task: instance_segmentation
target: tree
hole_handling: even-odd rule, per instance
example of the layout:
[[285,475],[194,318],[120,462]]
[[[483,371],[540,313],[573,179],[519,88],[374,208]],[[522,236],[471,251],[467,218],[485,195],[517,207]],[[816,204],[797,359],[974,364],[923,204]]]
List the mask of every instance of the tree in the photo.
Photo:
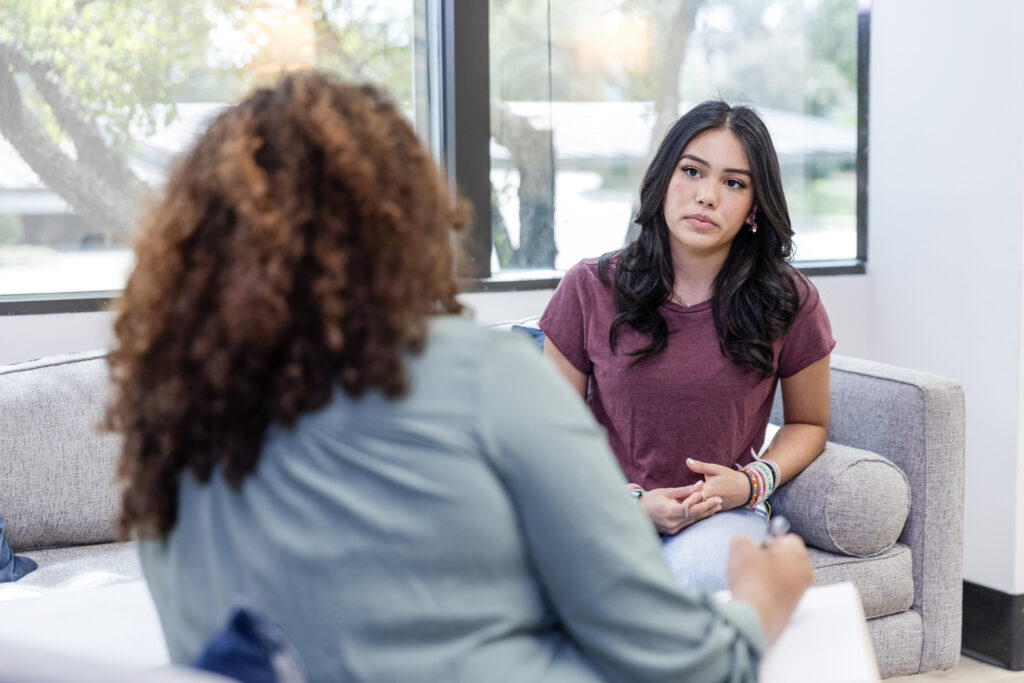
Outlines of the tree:
[[[0,131],[48,188],[62,197],[107,243],[127,243],[147,186],[128,163],[138,138],[174,121],[178,112],[174,102],[189,98],[191,88],[224,102],[244,95],[252,85],[274,80],[282,70],[319,64],[351,78],[382,81],[392,86],[399,98],[410,96],[410,66],[406,51],[412,36],[370,3],[356,0],[174,0],[5,0],[0,6]],[[223,46],[211,36],[231,34]]]
[[134,130],[152,130],[158,122],[166,123],[176,115],[173,107],[163,107],[174,84],[168,76],[171,62],[183,67],[193,59],[184,47],[194,42],[196,7],[173,7],[159,0],[140,1],[131,3],[93,0],[7,0],[0,9],[0,131],[47,186],[64,198],[93,227],[121,240],[131,230],[139,197],[146,187],[125,161]]

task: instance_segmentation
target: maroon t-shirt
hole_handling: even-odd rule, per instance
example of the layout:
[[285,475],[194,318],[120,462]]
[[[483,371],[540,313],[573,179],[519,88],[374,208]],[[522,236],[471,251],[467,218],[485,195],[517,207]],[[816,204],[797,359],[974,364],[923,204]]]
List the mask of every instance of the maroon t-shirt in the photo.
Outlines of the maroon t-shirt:
[[609,346],[609,330],[616,313],[611,281],[615,270],[610,267],[608,287],[598,277],[597,259],[584,259],[566,273],[538,324],[551,342],[578,371],[590,376],[587,402],[597,420],[606,428],[611,446],[628,480],[649,488],[690,485],[700,478],[684,465],[687,457],[728,466],[749,463],[751,449],[761,450],[779,377],[788,378],[829,354],[835,345],[827,315],[814,286],[799,273],[797,282],[801,305],[788,334],[774,343],[774,365],[778,375],[766,379],[729,359],[720,351],[709,300],[688,308],[670,302],[659,307],[669,329],[666,349],[630,368],[633,357],[626,352],[646,346],[651,339],[624,323],[618,330],[616,355]]

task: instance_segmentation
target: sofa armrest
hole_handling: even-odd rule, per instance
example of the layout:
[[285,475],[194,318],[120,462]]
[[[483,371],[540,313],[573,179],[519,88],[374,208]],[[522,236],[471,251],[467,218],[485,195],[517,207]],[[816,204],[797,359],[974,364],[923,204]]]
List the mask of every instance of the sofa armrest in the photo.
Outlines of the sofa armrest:
[[[960,651],[962,602],[964,451],[965,416],[963,390],[959,384],[942,376],[836,355],[832,355],[830,441],[876,453],[895,463],[906,475],[911,489],[911,510],[899,542],[911,548],[914,576],[914,609],[921,614],[924,637],[921,671],[953,666]],[[781,407],[777,399],[772,420],[781,424]]]
[[830,552],[859,557],[866,557],[885,552],[895,544],[903,529],[910,509],[910,491],[905,474],[892,462],[874,453],[829,442],[822,454],[794,479],[776,491],[771,500],[774,513],[785,515],[795,531],[810,545]]

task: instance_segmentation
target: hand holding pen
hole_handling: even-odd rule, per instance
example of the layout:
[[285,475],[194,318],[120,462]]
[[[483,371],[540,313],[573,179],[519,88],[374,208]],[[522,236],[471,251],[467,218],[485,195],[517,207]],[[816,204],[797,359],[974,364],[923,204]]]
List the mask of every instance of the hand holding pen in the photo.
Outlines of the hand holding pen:
[[767,546],[771,539],[783,536],[790,531],[791,525],[785,517],[781,515],[773,515],[768,525],[767,533],[762,543],[762,546]]

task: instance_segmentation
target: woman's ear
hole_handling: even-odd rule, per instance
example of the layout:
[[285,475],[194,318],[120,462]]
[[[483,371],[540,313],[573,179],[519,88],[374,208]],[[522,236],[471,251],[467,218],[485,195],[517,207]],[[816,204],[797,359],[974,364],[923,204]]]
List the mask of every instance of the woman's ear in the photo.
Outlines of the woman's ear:
[[756,214],[758,209],[758,205],[756,201],[755,201],[749,214],[746,220],[747,224],[752,224],[755,222]]

